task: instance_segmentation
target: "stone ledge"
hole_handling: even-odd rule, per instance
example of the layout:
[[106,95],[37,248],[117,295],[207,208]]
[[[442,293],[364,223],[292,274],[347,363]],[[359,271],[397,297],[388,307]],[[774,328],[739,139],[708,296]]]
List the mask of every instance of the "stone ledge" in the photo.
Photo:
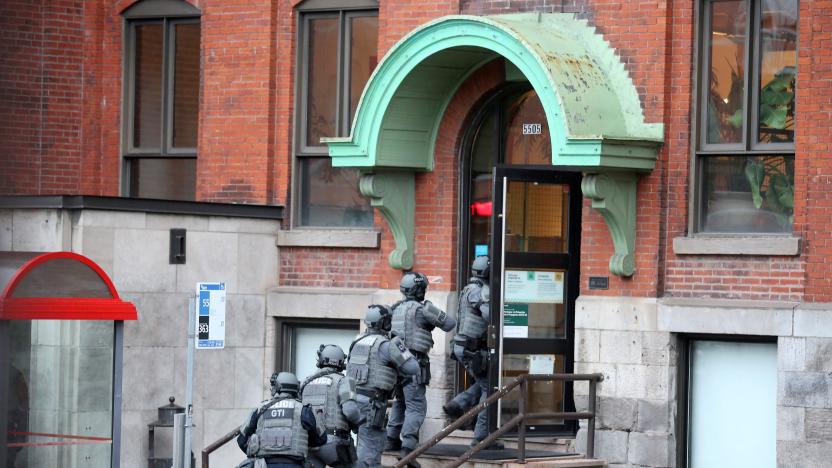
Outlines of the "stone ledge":
[[659,300],[658,311],[658,329],[662,331],[685,333],[700,333],[779,336],[792,336],[793,316],[797,303],[784,302],[715,300],[689,299]]
[[694,237],[677,237],[673,239],[673,249],[676,255],[747,255],[770,256],[796,256],[800,254],[801,238],[789,236],[770,236],[766,237],[754,236],[698,236]]
[[378,248],[380,244],[380,231],[374,230],[369,230],[312,229],[297,229],[295,230],[283,230],[278,232],[277,245],[281,247],[341,247],[364,248]]

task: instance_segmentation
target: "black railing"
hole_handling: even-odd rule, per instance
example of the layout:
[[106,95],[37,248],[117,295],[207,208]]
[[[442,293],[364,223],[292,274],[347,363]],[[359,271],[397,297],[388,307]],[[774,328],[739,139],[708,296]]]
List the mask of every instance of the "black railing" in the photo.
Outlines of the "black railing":
[[[448,468],[455,468],[468,461],[474,454],[493,443],[507,432],[517,428],[518,444],[517,463],[525,463],[525,452],[526,426],[529,420],[552,419],[573,420],[588,419],[586,457],[594,458],[594,446],[596,407],[596,385],[603,380],[602,374],[595,374],[525,374],[518,376],[515,380],[491,395],[486,400],[472,408],[462,416],[421,445],[396,464],[394,468],[402,468],[439,442],[454,431],[466,425],[482,410],[492,405],[515,389],[520,387],[518,414],[505,423],[497,430],[449,464]],[[528,383],[536,381],[589,381],[588,412],[539,412],[527,413],[527,397]]]
[[[478,444],[467,451],[447,466],[453,468],[458,467],[470,459],[473,455],[489,445],[508,432],[517,427],[518,445],[517,463],[525,463],[525,452],[526,426],[528,421],[544,419],[579,420],[584,419],[588,420],[586,444],[586,458],[594,458],[595,421],[596,415],[596,385],[603,380],[602,374],[595,374],[526,374],[518,376],[515,380],[493,394],[470,410],[398,462],[394,467],[402,468],[439,442],[454,431],[466,425],[483,409],[495,403],[520,386],[518,414],[505,423],[500,428]],[[537,381],[589,381],[588,412],[537,412],[527,413],[526,401],[529,382]],[[208,446],[201,451],[202,468],[209,468],[209,455],[232,440],[240,433],[240,429],[236,428]]]

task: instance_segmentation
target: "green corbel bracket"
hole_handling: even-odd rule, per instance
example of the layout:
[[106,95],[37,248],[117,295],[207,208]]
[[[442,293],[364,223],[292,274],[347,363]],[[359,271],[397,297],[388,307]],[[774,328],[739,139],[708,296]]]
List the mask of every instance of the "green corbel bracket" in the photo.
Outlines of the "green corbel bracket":
[[584,196],[592,201],[591,207],[602,215],[608,227],[613,241],[615,252],[610,261],[610,273],[620,276],[632,276],[635,270],[634,257],[636,230],[636,209],[637,173],[628,171],[614,172],[610,171],[606,173],[584,175],[581,185]]
[[413,267],[414,255],[415,197],[415,175],[414,171],[388,170],[377,170],[372,173],[362,174],[359,183],[361,194],[371,199],[371,205],[377,208],[385,218],[393,234],[396,247],[390,254],[388,260],[390,265],[395,269],[408,270]]

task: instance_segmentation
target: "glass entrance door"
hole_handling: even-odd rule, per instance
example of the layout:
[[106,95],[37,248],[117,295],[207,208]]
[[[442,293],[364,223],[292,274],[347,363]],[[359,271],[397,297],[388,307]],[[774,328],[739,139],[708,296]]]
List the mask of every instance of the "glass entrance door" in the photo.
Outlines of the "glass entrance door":
[[[492,312],[492,325],[498,336],[490,374],[493,386],[501,387],[522,374],[572,373],[573,369],[574,307],[579,285],[580,224],[581,208],[580,174],[543,169],[522,169],[499,165],[493,171],[493,193],[492,240],[493,250],[491,283],[492,293]],[[572,386],[557,382],[535,382],[528,387],[527,408],[529,412],[574,411]],[[532,433],[558,435],[574,435],[576,428],[575,421],[541,420],[532,423],[527,430]],[[518,398],[503,398],[499,407],[493,410],[491,420],[494,427],[516,415],[518,411]]]

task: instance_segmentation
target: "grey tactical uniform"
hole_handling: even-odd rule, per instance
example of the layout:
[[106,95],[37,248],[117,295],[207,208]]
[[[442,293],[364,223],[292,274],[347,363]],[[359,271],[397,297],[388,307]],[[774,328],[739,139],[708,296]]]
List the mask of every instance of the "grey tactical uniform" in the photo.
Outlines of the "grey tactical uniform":
[[[473,380],[469,388],[457,395],[451,402],[463,412],[487,398],[489,385],[488,378],[488,370],[489,352],[486,342],[488,326],[490,321],[490,289],[483,279],[474,277],[469,282],[460,294],[457,334],[454,336],[453,351],[455,357],[464,367]],[[487,411],[483,410],[478,414],[473,437],[478,440],[483,440],[488,436]]]
[[416,377],[400,376],[399,384],[401,391],[394,401],[389,420],[386,438],[394,440],[400,439],[403,451],[412,451],[418,444],[419,431],[426,415],[427,403],[425,396],[427,385],[430,379],[430,372],[428,354],[433,345],[432,330],[437,327],[447,332],[456,326],[456,320],[428,301],[421,302],[411,298],[397,303],[393,308],[392,335],[400,337],[419,362],[422,371]]
[[396,382],[397,371],[409,375],[419,374],[419,366],[415,359],[399,339],[390,340],[380,331],[368,328],[368,333],[357,337],[351,345],[346,375],[354,382],[356,394],[355,398],[363,420],[358,430],[357,453],[358,457],[357,468],[375,468],[380,467],[381,456],[385,442],[384,421],[387,400]]
[[309,377],[301,386],[302,402],[312,408],[319,426],[319,432],[328,434],[327,443],[315,449],[310,449],[307,461],[307,466],[321,468],[326,466],[341,467],[353,467],[356,459],[356,453],[350,433],[350,428],[358,425],[361,419],[350,380],[333,367],[323,367],[321,371]]

